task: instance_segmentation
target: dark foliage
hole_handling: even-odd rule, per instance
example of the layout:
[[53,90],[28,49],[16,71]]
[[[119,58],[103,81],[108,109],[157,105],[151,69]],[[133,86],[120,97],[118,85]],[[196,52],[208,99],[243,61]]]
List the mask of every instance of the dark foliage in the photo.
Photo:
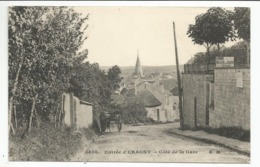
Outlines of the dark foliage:
[[201,128],[208,133],[215,134],[226,137],[236,139],[243,141],[250,142],[250,130],[243,130],[242,128],[236,127],[223,127],[219,128]]
[[122,116],[123,122],[129,124],[140,123],[144,123],[149,122],[148,118],[147,117],[147,111],[142,103],[135,97],[126,97],[126,103],[125,105],[121,107],[122,112]]
[[219,7],[215,8],[214,6],[214,8],[210,8],[206,13],[196,16],[196,20],[194,25],[189,25],[188,31],[187,33],[190,38],[192,38],[192,41],[196,44],[203,45],[207,45],[206,48],[210,45],[219,44],[224,43],[230,39],[233,39],[234,37],[233,25],[231,19],[231,12]]
[[250,8],[240,7],[236,7],[234,11],[233,18],[234,22],[234,26],[237,31],[239,38],[241,38],[245,40],[246,41],[250,42]]
[[[228,48],[222,47],[219,53],[218,50],[214,48],[211,51],[211,53],[209,57],[210,61],[210,64],[215,64],[215,61],[216,57],[234,57],[234,61],[236,66],[244,65],[246,62],[247,51],[246,50],[246,44],[243,42],[241,42],[236,44],[231,47]],[[207,57],[205,52],[200,52],[194,55],[194,59],[193,64],[206,64],[207,62]]]

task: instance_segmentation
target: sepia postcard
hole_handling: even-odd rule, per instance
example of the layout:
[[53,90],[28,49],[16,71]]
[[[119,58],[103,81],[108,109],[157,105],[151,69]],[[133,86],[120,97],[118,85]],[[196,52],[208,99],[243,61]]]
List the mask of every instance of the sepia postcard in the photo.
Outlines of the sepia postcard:
[[93,162],[142,162],[246,164],[250,163],[250,25],[250,7],[244,7],[129,7],[112,6],[108,7],[66,6],[9,6],[8,11],[8,105],[9,161]]

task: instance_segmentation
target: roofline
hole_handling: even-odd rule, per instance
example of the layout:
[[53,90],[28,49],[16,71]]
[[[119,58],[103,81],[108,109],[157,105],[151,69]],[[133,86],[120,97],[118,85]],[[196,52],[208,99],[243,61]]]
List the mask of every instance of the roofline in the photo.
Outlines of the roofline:
[[157,107],[162,105],[162,103],[159,105],[153,105],[147,106],[143,105],[147,108],[150,108]]
[[93,104],[92,103],[80,100],[80,104],[84,104],[93,106]]

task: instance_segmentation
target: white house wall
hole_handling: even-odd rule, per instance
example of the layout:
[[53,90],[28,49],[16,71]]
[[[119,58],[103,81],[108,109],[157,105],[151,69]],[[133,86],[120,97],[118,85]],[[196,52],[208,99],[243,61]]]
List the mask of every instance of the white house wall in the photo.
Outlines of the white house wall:
[[158,121],[157,114],[157,109],[159,109],[160,110],[159,113],[161,110],[160,107],[153,107],[151,108],[146,108],[147,112],[148,110],[147,116],[148,118],[152,118],[153,120]]
[[80,104],[79,106],[80,106],[76,113],[77,113],[77,127],[80,128],[87,128],[91,126],[93,122],[93,117],[92,106],[84,104]]

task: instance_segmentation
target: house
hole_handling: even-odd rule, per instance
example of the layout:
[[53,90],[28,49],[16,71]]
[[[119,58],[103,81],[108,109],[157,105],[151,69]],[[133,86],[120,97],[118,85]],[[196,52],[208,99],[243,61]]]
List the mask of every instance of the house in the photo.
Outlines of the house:
[[161,121],[161,102],[148,90],[142,90],[138,92],[138,95],[137,95],[140,101],[145,107],[148,112],[147,115],[148,118],[152,118],[152,119],[157,121]]
[[160,112],[159,115],[159,121],[164,122],[171,122],[179,119],[179,111],[173,108],[175,102],[177,106],[177,99],[179,98],[174,97],[171,92],[165,89],[165,86],[161,80],[155,80],[154,82],[150,82],[145,80],[139,81],[141,80],[137,80],[137,81],[135,84],[135,89],[136,95],[138,95],[145,90],[149,90],[150,93],[162,104],[159,106],[157,106],[157,110],[158,108]]
[[[138,54],[137,56],[136,65],[134,71],[132,75],[133,83],[128,85],[127,87],[122,89],[120,94],[128,96],[133,95],[138,96],[145,106],[148,111],[148,117],[149,117],[157,121],[164,122],[171,122],[179,119],[179,113],[178,108],[174,107],[174,103],[178,106],[178,99],[175,95],[174,97],[170,91],[176,86],[176,80],[170,77],[170,78],[165,77],[163,80],[159,77],[155,77],[155,75],[159,75],[154,73],[149,76],[151,77],[145,77],[142,68],[140,60]],[[166,76],[170,75],[172,74],[168,72]]]
[[67,127],[71,127],[72,129],[77,130],[81,128],[87,128],[91,126],[92,126],[93,120],[93,106],[91,103],[84,101],[81,100],[74,96],[72,92],[70,93],[63,93],[62,98],[62,109],[64,116],[64,122]]

